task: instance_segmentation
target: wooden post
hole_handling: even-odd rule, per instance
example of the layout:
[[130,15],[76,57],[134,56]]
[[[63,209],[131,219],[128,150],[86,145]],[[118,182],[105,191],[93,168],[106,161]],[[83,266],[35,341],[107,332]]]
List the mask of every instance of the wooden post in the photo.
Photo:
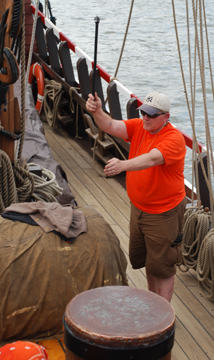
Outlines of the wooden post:
[[[12,133],[14,133],[14,90],[13,85],[9,85],[9,90],[7,94],[7,111],[5,112],[3,111],[3,107],[2,105],[2,110],[0,116],[1,124],[4,128],[6,130]],[[8,137],[0,135],[0,148],[7,153],[12,163],[14,160],[14,140]],[[7,0],[1,0],[0,14],[0,18],[1,20],[3,14],[7,8]],[[3,46],[10,48],[11,44],[12,43],[8,33],[6,31],[5,38],[5,45]]]
[[[24,8],[25,14],[25,49],[26,57],[28,56],[30,48],[31,38],[33,26],[33,18],[31,8],[31,0],[24,0],[24,4],[25,4]],[[34,52],[38,52],[38,51],[35,39],[34,42]]]

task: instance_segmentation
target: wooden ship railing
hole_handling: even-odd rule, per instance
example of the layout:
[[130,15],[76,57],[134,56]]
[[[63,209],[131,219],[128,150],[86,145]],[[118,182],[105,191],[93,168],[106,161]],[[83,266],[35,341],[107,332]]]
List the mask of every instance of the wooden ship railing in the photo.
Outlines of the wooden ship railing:
[[[80,126],[83,126],[89,137],[96,145],[96,149],[92,148],[98,158],[106,164],[112,152],[108,150],[113,148],[114,156],[118,156],[118,151],[115,147],[114,140],[121,150],[128,154],[130,144],[119,138],[112,138],[112,141],[99,131],[93,121],[93,116],[86,111],[85,105],[88,93],[91,93],[94,61],[85,53],[71,41],[50,21],[38,10],[36,37],[37,51],[33,52],[32,63],[38,62],[42,67],[47,77],[56,81],[61,84],[64,92],[63,96],[66,107],[70,100],[69,92],[71,87],[75,87],[77,90],[72,92],[73,99],[79,105],[81,110],[79,116]],[[108,112],[113,118],[122,119],[119,95],[123,95],[127,100],[127,118],[134,117],[139,117],[138,107],[142,104],[142,100],[125,87],[117,80],[112,80],[111,76],[97,64],[96,73],[96,87],[98,95],[102,100],[103,106],[103,110]],[[70,50],[78,56],[77,69],[79,79],[79,83],[75,81],[71,57]],[[107,93],[109,110],[107,110],[105,104],[101,80],[102,79],[108,83]],[[179,129],[185,138],[186,146],[192,149],[193,143],[192,137]],[[192,197],[192,185],[186,180],[184,181],[188,199]],[[207,194],[207,188],[201,177],[201,191]],[[200,153],[206,150],[202,143],[198,143]],[[35,13],[35,6],[29,5],[33,14]],[[89,75],[89,65],[93,69]],[[194,189],[194,199],[198,198],[197,197]],[[66,117],[66,124],[70,123]],[[74,122],[74,117],[69,120]],[[46,36],[43,34],[46,28]],[[63,122],[63,116],[60,120]]]

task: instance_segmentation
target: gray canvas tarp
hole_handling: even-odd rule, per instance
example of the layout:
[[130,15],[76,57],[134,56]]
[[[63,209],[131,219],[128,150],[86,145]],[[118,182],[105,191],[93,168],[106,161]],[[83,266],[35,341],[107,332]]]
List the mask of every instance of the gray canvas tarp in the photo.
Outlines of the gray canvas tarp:
[[[59,186],[63,188],[63,194],[57,196],[57,201],[61,204],[66,204],[70,203],[75,204],[75,197],[69,187],[67,183],[67,178],[65,173],[61,166],[54,160],[49,146],[44,133],[44,129],[37,110],[35,109],[35,105],[31,88],[31,84],[27,83],[27,87],[25,101],[25,135],[22,156],[26,159],[27,163],[33,163],[37,164],[41,166],[45,169],[52,171],[55,175]],[[19,106],[21,110],[21,79],[17,79],[19,80],[14,84],[14,96],[18,98],[19,102]]]

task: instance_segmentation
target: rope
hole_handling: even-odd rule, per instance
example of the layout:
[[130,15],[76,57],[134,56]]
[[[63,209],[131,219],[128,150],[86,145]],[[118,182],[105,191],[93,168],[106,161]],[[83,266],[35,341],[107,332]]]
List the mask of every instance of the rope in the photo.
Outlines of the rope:
[[[42,168],[42,177],[39,176],[33,173],[32,174],[34,181],[34,186],[35,186],[33,195],[32,196],[36,201],[51,202],[57,202],[56,196],[58,195],[62,195],[63,189],[64,188],[59,187],[58,183],[57,183],[55,175],[49,170]],[[30,164],[27,164],[28,167],[37,164],[32,163],[28,163]]]
[[[177,28],[176,19],[175,13],[174,0],[172,0],[172,4],[174,21],[178,50],[180,65],[183,82],[185,95],[189,114],[193,132],[193,141],[197,144],[193,146],[195,146],[197,151],[201,166],[204,177],[209,191],[210,197],[210,203],[213,204],[214,200],[210,178],[210,171],[208,168],[208,176],[207,176],[201,156],[196,135],[195,130],[194,120],[195,114],[195,108],[191,114],[189,101],[187,91],[182,62]],[[195,8],[193,0],[192,2],[194,19],[195,31],[195,46],[197,50],[198,56],[202,87],[204,104],[205,119],[206,133],[209,139],[207,145],[207,149],[208,163],[210,163],[210,159],[209,155],[211,154],[211,160],[213,157],[213,153],[211,148],[210,133],[209,129],[207,112],[206,99],[206,90],[204,78],[204,72],[203,51],[202,53],[202,57],[201,59],[199,44],[197,26],[197,8]],[[212,223],[214,223],[213,218],[214,218],[213,211],[213,206],[211,207],[212,219]],[[203,26],[202,22],[200,22],[201,35]],[[201,37],[201,42],[203,46],[202,34]],[[200,196],[198,191],[197,189],[197,195]],[[202,14],[201,17],[202,19]],[[213,159],[212,162],[213,164]],[[193,168],[194,170],[194,165]]]
[[3,54],[4,44],[5,34],[7,26],[6,22],[9,11],[9,9],[8,9],[3,13],[0,25],[0,69],[2,68],[3,58]]
[[9,89],[9,84],[7,84],[0,82],[0,114],[1,112],[1,108],[4,103],[4,106],[3,111],[5,112],[7,109],[7,98],[6,96]]
[[201,244],[204,238],[207,234],[209,230],[210,222],[210,212],[205,212],[202,207],[198,209],[191,206],[185,213],[184,224],[183,235],[183,239],[182,264],[184,268],[180,266],[181,271],[187,271],[189,268],[196,269],[197,266],[198,256],[200,250]]
[[53,202],[57,202],[56,196],[62,194],[63,190],[57,183],[55,175],[50,171],[46,169],[42,168],[42,178],[34,174],[29,172],[29,165],[37,165],[31,163],[26,165],[26,167],[24,168],[20,166],[18,161],[14,162],[13,167],[8,156],[4,151],[0,150],[0,213],[3,213],[6,207],[7,207],[14,203],[22,203],[34,198],[34,201]]
[[124,38],[121,50],[120,55],[117,66],[114,76],[115,77],[117,76],[117,72],[118,72],[122,57],[123,51],[124,49],[127,36],[130,23],[132,12],[133,7],[134,3],[134,0],[132,0],[131,6],[130,9],[129,16],[127,24]]
[[23,145],[24,145],[25,127],[25,95],[26,91],[25,84],[25,11],[23,11],[22,29],[21,48],[21,137],[18,143],[18,151],[17,158],[20,159],[22,155]]
[[[42,168],[42,178],[29,172],[28,166],[33,164],[29,164],[24,168],[19,165],[19,160],[15,160],[13,166],[8,156],[4,151],[0,150],[0,212],[2,213],[4,209],[13,203],[29,201],[32,197],[35,201],[57,202],[56,196],[62,194],[63,189],[59,187],[54,174],[50,171]],[[21,98],[21,138],[18,145],[18,153],[17,158],[20,159],[21,157],[23,147],[25,131],[25,98],[30,66],[31,62],[34,42],[37,16],[38,12],[39,0],[38,0],[34,20],[30,50],[28,60],[27,72],[25,74],[25,12],[23,12],[22,25],[21,60],[21,85],[22,89]],[[0,88],[0,96],[2,103],[5,103],[6,92],[7,88],[5,86]],[[60,102],[61,95],[59,99]],[[58,102],[57,107],[58,109]]]
[[[108,177],[104,174],[100,172],[96,164],[95,159],[96,151],[96,147],[98,139],[98,138],[97,136],[94,142],[93,153],[93,162],[95,169],[95,170],[99,176],[106,178]],[[110,139],[114,144],[116,148],[121,155],[124,160],[127,160],[127,158],[126,158],[116,142],[114,140],[112,137],[105,133],[104,135],[105,137]],[[113,175],[112,177],[114,177]]]
[[[129,15],[128,19],[125,33],[121,50],[117,65],[115,72],[113,77],[110,78],[110,82],[114,80],[119,80],[116,78],[119,68],[121,62],[124,49],[127,36],[130,23],[131,19],[132,12],[134,3],[134,0],[132,0],[131,6],[130,8]],[[108,100],[108,96],[107,96],[105,101],[105,105],[106,104]]]
[[4,152],[5,151],[0,150],[0,213],[4,212],[5,207],[17,202],[17,196],[15,180],[13,173],[12,165],[8,155]]
[[[76,87],[71,87],[69,88],[70,104],[70,109],[73,114],[75,113],[75,108],[74,104],[73,95],[74,92],[78,93]],[[79,106],[77,102],[76,103],[76,134],[75,138],[80,138],[78,134],[78,120]]]
[[33,26],[31,40],[29,53],[28,57],[28,61],[26,75],[25,81],[26,85],[27,86],[29,75],[31,63],[33,50],[35,37],[36,27],[38,15],[39,4],[40,2],[41,1],[37,0],[35,12]]
[[197,266],[196,271],[197,278],[202,289],[205,289],[208,293],[208,297],[214,299],[214,229],[211,229],[202,242],[198,258]]
[[4,212],[5,208],[14,203],[23,202],[30,198],[34,190],[34,182],[33,178],[31,174],[26,167],[24,168],[20,166],[17,160],[12,164],[8,155],[4,151],[0,150],[0,213]]
[[[59,105],[62,95],[62,85],[57,82],[53,80],[50,80],[48,84],[45,86],[44,93],[44,100],[43,102],[44,106],[44,110],[46,117],[49,126],[55,129],[57,125],[57,113]],[[49,105],[48,99],[53,102],[53,110]]]
[[29,171],[27,166],[26,164],[24,168],[18,164],[20,163],[16,160],[14,163],[13,168],[14,175],[16,179],[16,183],[18,184],[16,188],[18,200],[17,202],[22,203],[20,202],[25,202],[30,199],[34,191],[34,180],[32,175]]

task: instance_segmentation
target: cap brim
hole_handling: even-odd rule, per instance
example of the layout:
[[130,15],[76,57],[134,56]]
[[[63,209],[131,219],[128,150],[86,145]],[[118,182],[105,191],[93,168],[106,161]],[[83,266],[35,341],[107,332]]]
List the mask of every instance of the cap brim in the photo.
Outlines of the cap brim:
[[154,115],[155,114],[159,111],[161,110],[156,108],[155,108],[146,104],[142,104],[141,106],[136,109],[138,110],[142,110],[148,114],[150,115]]

